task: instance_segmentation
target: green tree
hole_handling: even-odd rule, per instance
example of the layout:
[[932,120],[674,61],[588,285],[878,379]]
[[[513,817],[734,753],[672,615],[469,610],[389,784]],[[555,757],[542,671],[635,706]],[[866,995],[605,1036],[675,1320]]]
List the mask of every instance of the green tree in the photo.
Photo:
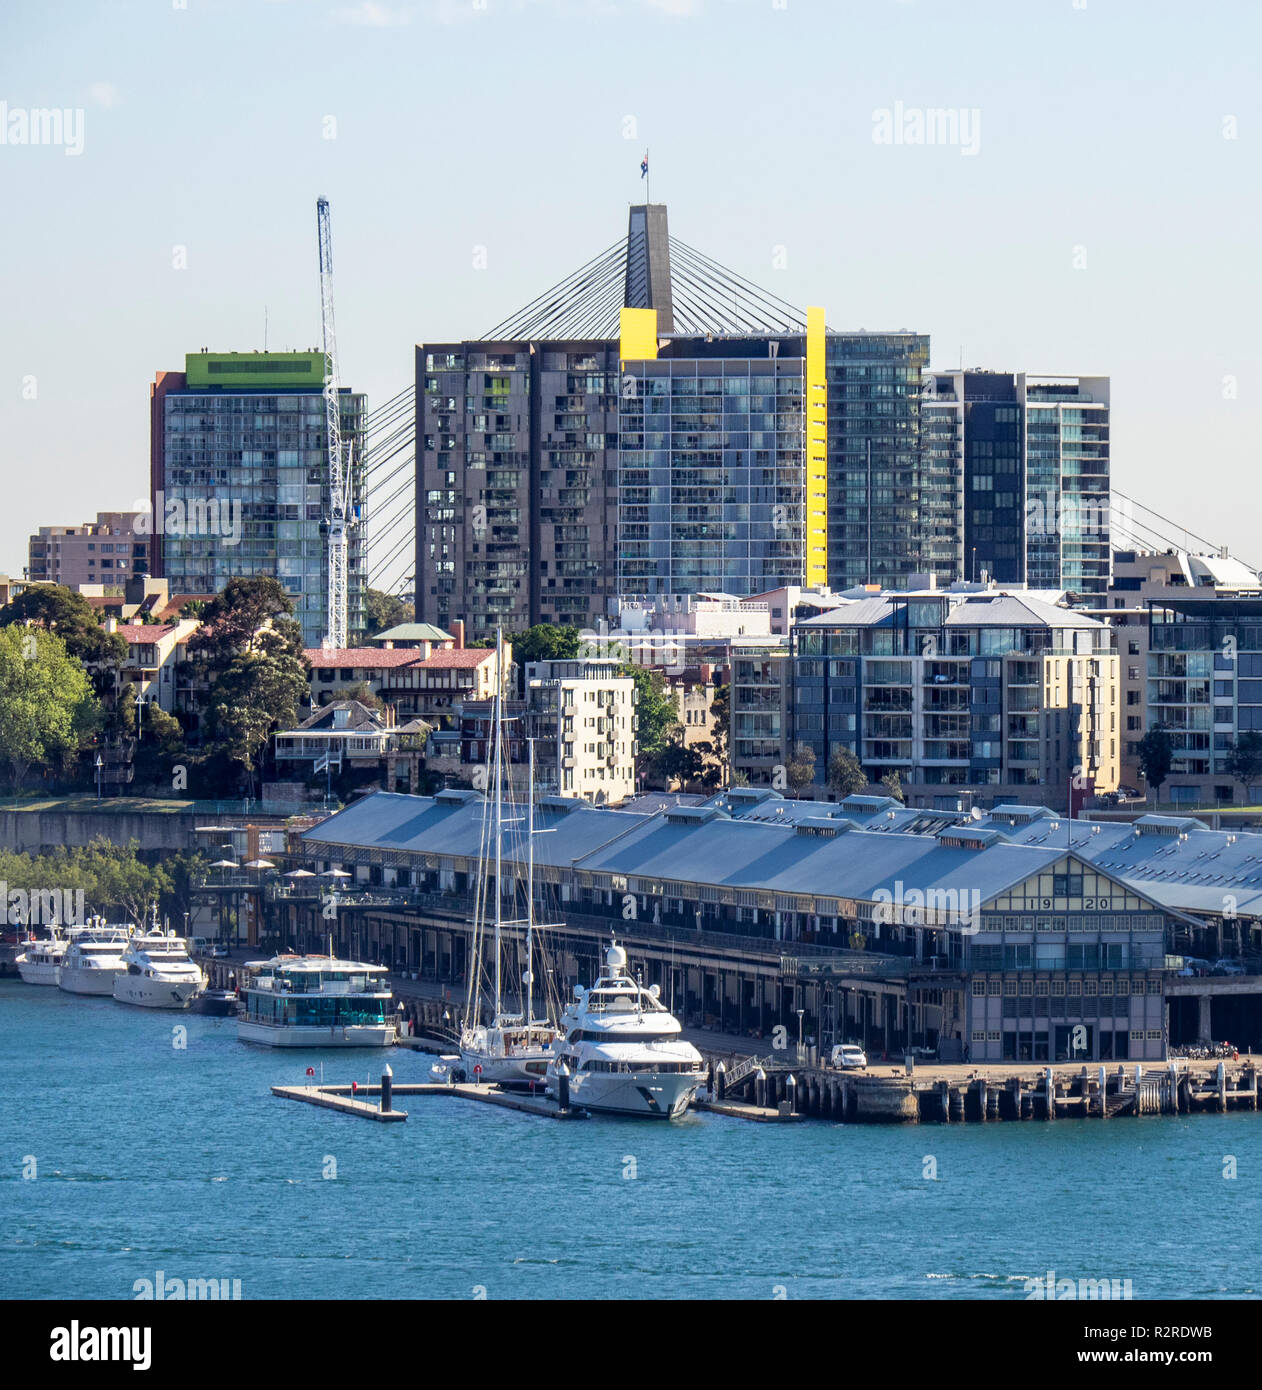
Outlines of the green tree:
[[206,702],[203,726],[210,750],[223,753],[246,770],[251,780],[272,732],[297,725],[299,704],[306,699],[308,687],[303,668],[291,658],[267,652],[246,654],[235,659],[215,680]]
[[901,779],[897,770],[893,770],[881,778],[881,784],[885,789],[887,795],[901,802],[905,800],[904,794],[902,790]]
[[701,781],[706,767],[706,759],[701,745],[687,745],[684,740],[684,731],[681,725],[675,724],[656,756],[652,760],[652,767],[667,784],[678,780],[681,790],[686,790],[689,784]]
[[511,637],[514,660],[523,671],[527,662],[553,660],[571,660],[578,657],[581,639],[579,629],[573,626],[557,626],[541,623],[530,627],[525,632]]
[[203,782],[220,782],[224,774],[245,772],[251,786],[272,732],[297,724],[299,710],[308,701],[308,664],[303,651],[300,626],[292,619],[293,606],[278,581],[270,577],[231,580],[222,593],[206,605],[202,626],[189,641],[190,657],[209,687],[203,708],[201,769]]
[[366,631],[369,636],[375,636],[396,626],[414,621],[414,607],[393,594],[368,586],[364,594],[364,608]]
[[813,781],[815,772],[816,758],[815,752],[809,745],[800,742],[794,745],[791,756],[785,765],[785,777],[788,787],[795,793]]
[[99,726],[100,710],[82,663],[67,654],[65,642],[56,634],[41,629],[11,626],[0,629],[0,759],[8,764],[14,789],[22,787],[31,765],[65,765]]
[[354,700],[370,709],[378,711],[384,709],[384,702],[372,689],[368,682],[360,681],[341,694],[337,695],[337,699]]
[[715,686],[711,704],[712,730],[715,755],[721,762],[727,758],[730,723],[730,684],[721,683]]
[[635,684],[636,700],[635,712],[638,718],[637,740],[641,759],[647,761],[654,759],[666,745],[673,728],[678,726],[678,713],[662,672],[652,668],[629,664],[619,668],[621,675],[630,677]]
[[1262,771],[1262,733],[1251,731],[1238,735],[1228,760],[1228,770],[1232,776],[1247,786],[1257,781]]
[[86,664],[118,665],[127,655],[127,643],[120,634],[106,631],[97,612],[82,595],[60,585],[37,585],[26,589],[15,599],[0,610],[0,627],[33,625],[56,634],[63,642],[68,655]]
[[299,624],[293,618],[293,606],[279,581],[269,576],[230,579],[223,592],[207,603],[202,613],[202,625],[190,638],[187,645],[190,658],[212,671],[224,670],[241,655],[260,652],[291,656],[301,661],[303,651]]
[[1164,727],[1159,724],[1148,731],[1139,742],[1138,757],[1141,770],[1156,799],[1162,785],[1168,777],[1173,763],[1174,752],[1171,737]]
[[868,784],[868,778],[855,754],[848,748],[840,746],[833,751],[828,762],[827,775],[828,786],[840,798],[863,792]]
[[187,766],[189,756],[186,748],[184,732],[179,720],[163,709],[154,701],[145,705],[135,749],[134,765],[137,779],[142,785],[170,789],[174,768],[178,763]]

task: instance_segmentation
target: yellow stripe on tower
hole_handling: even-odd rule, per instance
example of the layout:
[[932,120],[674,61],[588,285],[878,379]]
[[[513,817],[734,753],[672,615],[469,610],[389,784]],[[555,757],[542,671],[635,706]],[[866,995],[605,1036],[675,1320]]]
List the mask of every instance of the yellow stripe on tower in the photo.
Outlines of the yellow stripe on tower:
[[620,358],[625,361],[654,360],[657,356],[657,310],[653,308],[633,308],[623,307],[620,311]]
[[822,307],[807,307],[805,380],[806,454],[806,532],[805,581],[807,586],[827,584],[828,566],[827,543],[827,392],[825,358],[825,315]]

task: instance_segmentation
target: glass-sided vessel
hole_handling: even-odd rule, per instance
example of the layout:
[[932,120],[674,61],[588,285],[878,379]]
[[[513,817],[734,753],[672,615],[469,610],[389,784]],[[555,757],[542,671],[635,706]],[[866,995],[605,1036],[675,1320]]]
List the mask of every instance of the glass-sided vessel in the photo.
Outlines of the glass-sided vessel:
[[279,1047],[385,1047],[394,1044],[396,1031],[386,967],[321,956],[278,955],[266,961],[246,962],[237,1016],[239,1040]]

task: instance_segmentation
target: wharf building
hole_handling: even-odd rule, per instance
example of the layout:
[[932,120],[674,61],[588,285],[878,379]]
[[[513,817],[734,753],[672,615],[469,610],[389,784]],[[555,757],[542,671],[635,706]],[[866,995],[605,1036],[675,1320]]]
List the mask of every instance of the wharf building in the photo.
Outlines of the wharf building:
[[791,587],[898,581],[938,555],[920,544],[919,406],[929,338],[913,333],[841,333],[827,329],[822,308],[796,309],[669,235],[665,205],[632,206],[625,238],[478,340],[420,344],[416,354],[416,605],[418,618],[443,626],[464,617],[473,637],[544,622],[592,627],[616,617],[620,602],[710,591],[754,593]]
[[[1167,985],[1181,961],[1168,947],[1203,930],[1203,923],[1173,903],[1179,889],[1157,875],[1152,852],[1186,844],[1183,823],[1148,816],[1136,826],[1067,822],[1041,807],[1006,805],[979,819],[905,808],[890,798],[858,796],[826,809],[751,788],[722,793],[703,804],[642,813],[594,807],[573,799],[543,797],[536,810],[536,843],[537,920],[556,923],[544,933],[550,980],[565,994],[574,982],[589,983],[612,929],[627,944],[634,969],[690,1024],[768,1039],[776,1025],[802,1026],[822,1047],[849,1040],[898,1056],[910,1046],[933,1046],[945,1061],[1157,1061],[1167,1053]],[[430,799],[373,794],[302,834],[301,853],[312,872],[346,872],[336,928],[351,948],[425,976],[456,983],[468,968],[470,910],[482,842],[483,798],[476,791],[446,791]],[[281,938],[298,946],[327,939],[318,888],[296,883],[277,889],[273,905]],[[506,862],[519,878],[527,854],[522,838],[506,847]]]
[[[330,514],[328,454],[323,387],[326,357],[319,350],[307,352],[190,353],[183,372],[159,372],[151,389],[151,557],[153,575],[166,578],[172,593],[216,594],[234,577],[272,576],[278,579],[293,602],[306,647],[320,646],[327,626],[328,555],[325,518]],[[362,516],[364,396],[342,387],[341,430],[350,451],[351,515]],[[348,527],[348,625],[353,636],[363,632],[365,585],[362,527]]]
[[839,605],[793,625],[789,653],[748,648],[732,652],[731,764],[754,785],[771,785],[798,744],[814,754],[813,796],[827,796],[829,762],[839,748],[853,753],[873,784],[895,772],[911,804],[950,808],[1034,800],[1065,808],[1073,792],[1114,790],[1118,785],[1120,745],[1119,666],[1110,628],[1093,615],[1061,606],[1053,593],[960,584],[952,588],[876,594]]

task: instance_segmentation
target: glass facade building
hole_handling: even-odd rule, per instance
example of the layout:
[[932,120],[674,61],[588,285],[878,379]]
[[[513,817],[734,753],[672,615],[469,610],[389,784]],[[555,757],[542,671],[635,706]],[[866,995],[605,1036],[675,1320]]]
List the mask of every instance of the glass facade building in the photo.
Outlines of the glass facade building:
[[803,358],[752,358],[671,358],[624,364],[623,387],[619,400],[619,458],[618,591],[624,597],[651,597],[712,591],[748,594],[804,582],[805,471]]
[[927,372],[921,403],[921,448],[925,476],[941,470],[942,489],[926,489],[921,521],[932,535],[940,531],[933,517],[955,515],[954,528],[944,524],[940,532],[959,542],[955,577],[1070,591],[1084,606],[1103,607],[1110,567],[1109,386],[1108,378],[1050,378],[981,371]]
[[828,583],[834,591],[869,583],[888,588],[902,586],[911,574],[934,569],[943,580],[954,578],[947,544],[925,529],[924,517],[941,518],[943,504],[953,496],[940,469],[928,467],[920,452],[921,381],[929,358],[929,336],[907,333],[828,333],[826,348],[828,413]]
[[453,619],[465,619],[471,636],[492,636],[497,625],[516,631],[538,622],[589,626],[608,614],[616,580],[611,556],[615,537],[618,343],[601,340],[432,343],[417,348],[416,617],[445,628]]
[[[152,484],[155,572],[167,580],[171,594],[218,594],[233,577],[274,576],[292,599],[306,646],[320,646],[326,629],[328,565],[324,521],[330,506],[322,354],[190,354],[185,373],[161,373],[153,393]],[[341,421],[343,440],[350,443],[352,515],[362,514],[363,489],[361,456],[365,397],[343,389]],[[363,529],[350,527],[348,566],[348,629],[353,635],[363,631]]]

